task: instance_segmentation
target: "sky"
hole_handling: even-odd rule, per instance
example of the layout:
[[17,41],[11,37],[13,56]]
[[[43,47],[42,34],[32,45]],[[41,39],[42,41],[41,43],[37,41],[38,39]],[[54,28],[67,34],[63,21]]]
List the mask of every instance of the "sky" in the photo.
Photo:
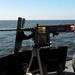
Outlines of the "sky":
[[17,17],[22,17],[28,20],[75,20],[75,0],[0,0],[0,20],[16,20],[19,18]]

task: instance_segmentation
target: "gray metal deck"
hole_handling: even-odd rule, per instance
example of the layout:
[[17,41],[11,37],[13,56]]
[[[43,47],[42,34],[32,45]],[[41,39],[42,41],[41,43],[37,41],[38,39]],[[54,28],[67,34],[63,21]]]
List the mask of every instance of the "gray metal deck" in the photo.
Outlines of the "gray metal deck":
[[[66,66],[65,64],[66,67],[64,71],[64,74],[67,75],[75,75],[75,74],[72,67],[72,60],[68,61],[66,61]],[[56,75],[58,73],[54,72],[52,73],[48,73],[48,75]]]

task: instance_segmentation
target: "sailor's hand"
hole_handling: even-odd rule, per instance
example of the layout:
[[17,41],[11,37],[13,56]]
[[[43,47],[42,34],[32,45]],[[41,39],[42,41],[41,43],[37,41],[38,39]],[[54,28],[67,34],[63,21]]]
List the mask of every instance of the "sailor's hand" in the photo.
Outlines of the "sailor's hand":
[[75,26],[73,25],[69,26],[71,27],[71,30],[75,32]]

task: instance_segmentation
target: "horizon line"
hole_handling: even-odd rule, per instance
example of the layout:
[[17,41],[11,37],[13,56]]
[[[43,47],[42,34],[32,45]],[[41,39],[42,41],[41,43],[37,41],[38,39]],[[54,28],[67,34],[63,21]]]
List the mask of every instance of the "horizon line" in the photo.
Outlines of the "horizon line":
[[[24,19],[27,20],[75,20],[75,19]],[[0,19],[1,20],[19,20],[17,19]]]

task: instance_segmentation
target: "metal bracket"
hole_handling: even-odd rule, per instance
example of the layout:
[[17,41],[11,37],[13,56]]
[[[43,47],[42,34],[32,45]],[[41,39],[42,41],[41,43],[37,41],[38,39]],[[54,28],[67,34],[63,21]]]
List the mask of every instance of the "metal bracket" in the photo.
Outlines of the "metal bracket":
[[17,26],[16,39],[15,43],[14,54],[16,54],[21,48],[23,35],[22,37],[20,36],[24,34],[24,32],[20,30],[18,30],[24,27],[25,19],[22,20],[21,16],[20,18],[19,16]]

